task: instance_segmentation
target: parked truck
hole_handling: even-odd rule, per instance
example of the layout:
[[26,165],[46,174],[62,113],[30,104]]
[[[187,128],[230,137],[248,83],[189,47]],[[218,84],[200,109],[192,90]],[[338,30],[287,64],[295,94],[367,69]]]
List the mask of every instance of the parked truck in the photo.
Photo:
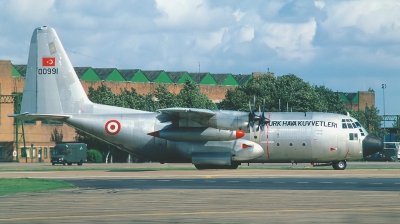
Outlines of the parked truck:
[[51,154],[51,161],[52,165],[59,164],[60,164],[67,165],[65,164],[71,165],[75,163],[80,166],[85,162],[87,161],[87,145],[84,143],[58,143],[54,148],[54,152],[52,156]]

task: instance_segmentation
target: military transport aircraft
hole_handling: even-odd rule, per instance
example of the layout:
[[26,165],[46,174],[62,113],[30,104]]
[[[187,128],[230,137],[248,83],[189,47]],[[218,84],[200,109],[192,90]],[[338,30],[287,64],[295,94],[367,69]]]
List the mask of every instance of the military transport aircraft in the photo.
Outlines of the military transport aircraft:
[[250,112],[226,111],[215,111],[206,109],[186,108],[171,108],[161,109],[156,112],[149,112],[92,103],[87,96],[54,29],[45,25],[34,30],[31,40],[24,90],[20,114],[8,115],[22,120],[45,120],[62,121],[69,125],[106,141],[121,149],[141,157],[162,163],[192,163],[197,169],[235,169],[242,163],[310,163],[314,165],[332,165],[334,169],[341,170],[346,169],[346,161],[360,159],[383,149],[383,142],[376,136],[368,133],[357,120],[347,115],[315,112],[265,112],[264,108],[257,113],[250,107]]

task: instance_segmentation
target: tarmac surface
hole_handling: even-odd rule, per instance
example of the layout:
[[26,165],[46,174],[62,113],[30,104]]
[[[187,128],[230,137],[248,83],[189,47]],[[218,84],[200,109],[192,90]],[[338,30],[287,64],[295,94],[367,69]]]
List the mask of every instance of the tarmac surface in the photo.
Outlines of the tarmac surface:
[[[153,164],[85,164],[81,167],[73,166],[52,166],[48,164],[32,164],[0,163],[0,178],[42,178],[63,180],[74,184],[78,188],[51,191],[0,196],[0,223],[320,223],[324,222],[349,223],[397,223],[400,218],[400,163],[349,163],[348,167],[359,168],[340,171],[328,169],[321,170],[307,167],[307,165],[269,164],[264,166],[272,169],[204,170],[181,170],[192,166],[190,164],[168,165],[178,167],[178,170],[153,170],[167,165]],[[304,167],[305,169],[290,170],[292,168]],[[275,169],[287,167],[289,170]],[[36,171],[25,171],[31,169]]]

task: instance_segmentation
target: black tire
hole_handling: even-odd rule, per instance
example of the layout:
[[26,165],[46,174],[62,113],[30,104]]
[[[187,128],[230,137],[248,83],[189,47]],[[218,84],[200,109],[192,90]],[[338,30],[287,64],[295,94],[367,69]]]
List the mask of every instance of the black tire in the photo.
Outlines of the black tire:
[[54,166],[55,164],[53,161],[52,165]]
[[70,162],[67,163],[69,167],[70,166],[73,164]]
[[234,163],[230,165],[198,165],[194,164],[195,168],[199,170],[210,169],[237,169],[239,165],[239,164]]
[[334,169],[335,170],[344,170],[347,166],[347,165],[346,161],[335,161],[337,162],[332,162],[332,166]]
[[67,165],[66,164],[66,161],[63,161],[63,166]]
[[77,163],[78,166],[82,166],[83,162],[82,160]]

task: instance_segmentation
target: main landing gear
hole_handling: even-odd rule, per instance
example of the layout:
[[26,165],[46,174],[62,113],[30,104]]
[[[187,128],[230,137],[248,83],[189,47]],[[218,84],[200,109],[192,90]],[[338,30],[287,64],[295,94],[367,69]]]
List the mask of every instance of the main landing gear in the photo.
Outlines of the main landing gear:
[[232,165],[201,165],[197,164],[196,166],[196,164],[194,165],[198,170],[211,169],[237,169],[239,165],[240,164],[234,163],[230,164]]
[[347,166],[347,165],[346,161],[335,161],[337,162],[332,162],[332,166],[334,170],[344,170]]

